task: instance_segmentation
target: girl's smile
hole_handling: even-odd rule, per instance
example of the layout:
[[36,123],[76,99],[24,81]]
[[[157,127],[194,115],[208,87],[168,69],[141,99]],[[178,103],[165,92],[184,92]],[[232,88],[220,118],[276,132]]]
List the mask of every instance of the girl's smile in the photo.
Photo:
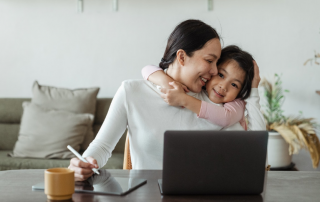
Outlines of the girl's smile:
[[214,92],[219,98],[224,97],[223,95],[219,93],[213,88],[212,90],[214,91]]

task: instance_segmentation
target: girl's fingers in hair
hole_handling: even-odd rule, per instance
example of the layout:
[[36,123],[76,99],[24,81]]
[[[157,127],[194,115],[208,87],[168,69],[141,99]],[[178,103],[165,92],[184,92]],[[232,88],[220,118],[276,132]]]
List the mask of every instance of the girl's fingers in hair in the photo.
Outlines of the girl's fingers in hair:
[[259,72],[259,67],[256,62],[257,61],[253,61],[254,65],[254,75],[255,77],[259,77],[260,79]]
[[253,61],[254,67],[254,77],[252,81],[252,88],[258,88],[258,86],[260,82],[261,78],[260,80],[259,69],[259,68],[256,62],[257,61]]

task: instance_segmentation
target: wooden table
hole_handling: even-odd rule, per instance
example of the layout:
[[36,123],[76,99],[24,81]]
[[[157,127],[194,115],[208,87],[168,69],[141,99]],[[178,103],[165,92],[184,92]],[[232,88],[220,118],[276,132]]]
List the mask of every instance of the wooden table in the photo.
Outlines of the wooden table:
[[[320,172],[298,171],[294,172],[286,171],[271,171],[267,172],[267,181],[263,195],[241,196],[214,196],[210,195],[204,196],[161,196],[158,186],[157,181],[162,175],[162,171],[158,170],[153,171],[147,170],[138,171],[134,170],[130,171],[126,170],[108,170],[113,176],[118,177],[131,177],[147,179],[147,184],[143,185],[134,191],[124,196],[99,195],[79,193],[73,194],[73,201],[78,202],[83,201],[87,202],[94,201],[96,202],[109,201],[115,202],[120,201],[137,201],[141,202],[145,201],[149,202],[158,201],[172,201],[176,202],[185,201],[214,201],[223,202],[227,201],[238,202],[263,202],[279,202],[277,201],[286,202],[309,202],[320,201]],[[41,202],[48,201],[43,191],[32,191],[31,186],[44,180],[44,170],[40,169],[34,169],[32,170],[22,170],[0,171],[0,201],[7,202],[15,202],[19,201],[30,202]]]

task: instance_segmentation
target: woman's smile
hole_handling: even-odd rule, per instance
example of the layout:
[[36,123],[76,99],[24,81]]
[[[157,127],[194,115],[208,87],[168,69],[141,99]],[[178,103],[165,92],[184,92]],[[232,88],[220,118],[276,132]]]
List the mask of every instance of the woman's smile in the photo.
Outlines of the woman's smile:
[[206,79],[200,76],[200,81],[203,87],[204,86],[205,86],[207,81],[210,79]]

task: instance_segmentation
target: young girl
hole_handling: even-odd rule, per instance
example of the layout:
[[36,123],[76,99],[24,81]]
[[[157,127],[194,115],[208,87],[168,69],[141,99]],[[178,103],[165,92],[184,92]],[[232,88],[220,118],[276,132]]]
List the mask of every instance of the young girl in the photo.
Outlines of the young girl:
[[[182,106],[192,111],[198,115],[198,117],[206,119],[212,123],[225,127],[232,125],[240,121],[240,123],[245,130],[248,130],[244,118],[244,110],[245,106],[244,99],[249,97],[251,90],[251,85],[254,75],[254,62],[252,56],[248,53],[235,46],[228,46],[222,50],[220,58],[217,63],[218,69],[218,74],[213,76],[209,82],[203,78],[201,79],[205,84],[207,95],[213,103],[209,103],[197,99],[187,94],[188,90],[183,84],[176,82],[170,82],[168,87],[164,82],[160,83],[159,81],[174,81],[170,77],[165,74],[162,69],[154,66],[147,66],[143,68],[142,73],[144,78],[158,85],[164,86],[166,88],[161,90],[166,95],[161,95],[169,105],[176,106]],[[214,104],[224,104],[219,106]],[[173,89],[167,89],[173,87]]]

